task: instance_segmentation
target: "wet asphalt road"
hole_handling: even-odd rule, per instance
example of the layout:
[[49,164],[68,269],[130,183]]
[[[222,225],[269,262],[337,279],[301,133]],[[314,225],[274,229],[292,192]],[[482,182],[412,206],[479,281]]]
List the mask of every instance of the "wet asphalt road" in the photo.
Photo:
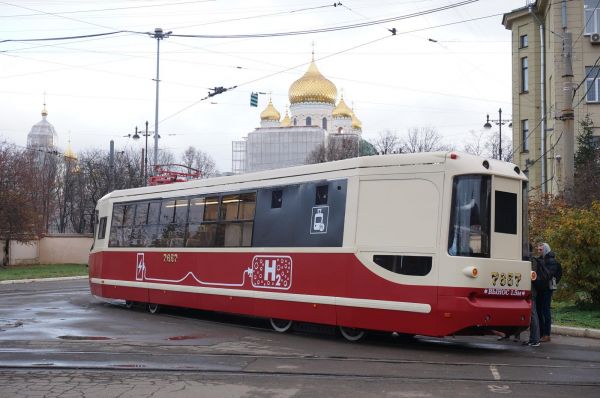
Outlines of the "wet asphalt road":
[[598,397],[600,389],[600,340],[555,336],[553,341],[538,348],[524,347],[514,342],[498,342],[492,337],[465,337],[440,339],[421,337],[407,340],[388,335],[374,335],[359,344],[348,343],[336,336],[331,328],[303,325],[290,334],[280,334],[270,330],[265,320],[173,308],[153,316],[140,308],[126,309],[122,303],[108,303],[90,296],[86,280],[71,281],[0,285],[0,397],[322,397],[483,397],[505,395],[528,397]]

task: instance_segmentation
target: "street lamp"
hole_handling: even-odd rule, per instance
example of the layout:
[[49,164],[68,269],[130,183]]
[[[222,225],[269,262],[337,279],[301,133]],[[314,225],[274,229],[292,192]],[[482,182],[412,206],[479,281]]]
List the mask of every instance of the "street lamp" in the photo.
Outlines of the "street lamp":
[[[145,124],[145,133],[141,135],[145,136],[145,142],[144,163],[144,185],[147,186],[147,181],[148,175],[147,171],[148,159],[148,136],[150,135],[148,131],[148,121],[146,121]],[[136,140],[140,139],[140,135],[138,133],[138,129],[136,125],[135,134],[131,137],[135,140]]]
[[499,115],[499,119],[495,120],[489,118],[489,113],[487,116],[487,120],[483,127],[488,130],[492,128],[491,122],[499,126],[499,140],[498,157],[501,161],[502,159],[502,135],[501,130],[503,125],[508,122],[509,123],[508,127],[511,128],[512,126],[512,121],[507,119],[503,120],[502,117],[502,111],[501,107],[498,111]]
[[165,34],[161,28],[155,28],[154,34],[148,33],[151,37],[157,39],[157,51],[156,74],[156,91],[155,114],[155,121],[154,144],[154,165],[158,164],[158,125],[159,103],[159,70],[160,48],[160,40],[164,39],[169,37],[172,31],[166,32]]

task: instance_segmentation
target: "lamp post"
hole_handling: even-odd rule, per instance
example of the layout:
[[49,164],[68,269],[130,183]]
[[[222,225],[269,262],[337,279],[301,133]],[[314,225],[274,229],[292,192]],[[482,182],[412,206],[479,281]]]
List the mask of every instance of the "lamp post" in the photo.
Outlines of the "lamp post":
[[487,116],[487,120],[483,127],[488,130],[492,128],[491,122],[499,126],[499,137],[498,158],[500,160],[502,160],[502,135],[501,131],[503,125],[508,122],[509,123],[508,128],[512,127],[512,120],[502,119],[502,110],[501,108],[498,110],[499,116],[498,120],[490,119],[489,114]]
[[[147,182],[148,174],[147,170],[148,160],[148,136],[150,135],[148,131],[148,121],[146,121],[145,124],[145,132],[143,135],[145,138],[145,142],[144,163],[144,186],[147,186]],[[135,140],[138,140],[140,137],[137,126],[136,127],[135,134],[131,137]]]
[[154,34],[148,33],[151,37],[157,39],[157,50],[156,73],[156,80],[155,78],[156,86],[155,116],[154,146],[154,164],[156,165],[158,162],[158,126],[159,104],[159,81],[160,83],[159,74],[160,46],[160,42],[161,40],[169,37],[172,31],[166,32],[165,34],[161,28],[155,28]]

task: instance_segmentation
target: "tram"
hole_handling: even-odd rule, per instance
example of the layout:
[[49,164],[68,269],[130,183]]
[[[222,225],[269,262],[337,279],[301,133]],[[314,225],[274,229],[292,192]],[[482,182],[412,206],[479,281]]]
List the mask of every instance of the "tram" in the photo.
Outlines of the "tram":
[[277,332],[289,331],[295,321],[337,326],[347,340],[358,340],[369,330],[441,337],[451,335],[479,335],[497,332],[514,333],[528,328],[530,317],[530,287],[533,274],[526,258],[526,175],[514,164],[455,152],[361,157],[325,163],[110,192],[98,202],[96,210],[97,223],[89,263],[89,282],[93,296],[124,300],[128,306],[142,303],[153,313],[161,306],[177,306],[267,318]]

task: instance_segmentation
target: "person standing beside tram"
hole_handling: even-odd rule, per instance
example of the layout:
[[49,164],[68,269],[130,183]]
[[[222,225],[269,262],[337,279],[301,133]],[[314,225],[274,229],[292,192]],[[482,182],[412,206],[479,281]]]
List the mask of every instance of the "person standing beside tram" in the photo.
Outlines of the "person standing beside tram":
[[[540,346],[540,328],[539,319],[537,311],[537,290],[534,281],[531,285],[531,317],[529,329],[529,337],[528,341],[525,341],[521,344],[526,345],[533,347],[537,347]],[[538,267],[538,259],[531,253],[531,263],[532,269],[537,275]],[[531,252],[531,245],[530,247],[530,254]]]
[[562,276],[562,268],[559,262],[555,259],[555,255],[548,244],[544,242],[537,245],[537,250],[538,254],[537,261],[537,273],[538,277],[535,282],[535,286],[537,294],[536,301],[537,312],[541,337],[539,342],[547,342],[551,341],[551,302],[553,293]]

